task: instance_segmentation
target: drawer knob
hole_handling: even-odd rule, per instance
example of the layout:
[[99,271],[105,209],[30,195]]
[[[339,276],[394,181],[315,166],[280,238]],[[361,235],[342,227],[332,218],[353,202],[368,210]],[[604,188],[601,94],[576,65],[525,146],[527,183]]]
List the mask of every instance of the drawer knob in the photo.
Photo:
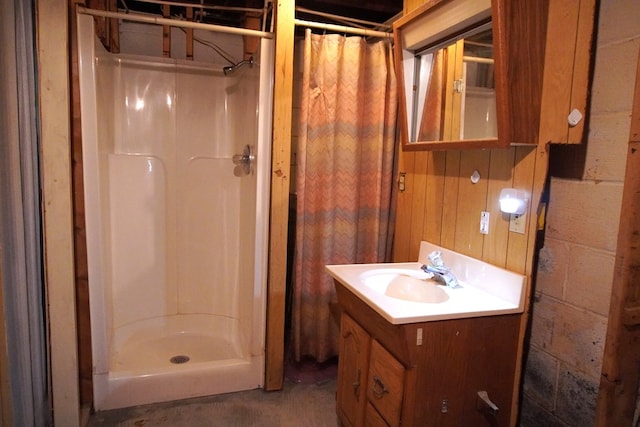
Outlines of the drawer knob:
[[376,375],[374,375],[373,380],[373,385],[372,390],[375,397],[379,399],[383,397],[384,394],[389,392],[385,385],[380,378]]

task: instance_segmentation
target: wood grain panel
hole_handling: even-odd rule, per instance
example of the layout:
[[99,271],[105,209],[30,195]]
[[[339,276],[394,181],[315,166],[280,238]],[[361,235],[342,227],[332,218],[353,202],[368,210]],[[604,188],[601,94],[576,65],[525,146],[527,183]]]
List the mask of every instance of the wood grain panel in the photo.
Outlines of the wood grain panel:
[[368,370],[371,340],[369,334],[347,314],[342,312],[340,331],[341,337],[339,355],[337,402],[338,416],[343,424],[354,426],[363,426],[363,417],[366,403]]
[[405,184],[404,185],[405,191],[398,191],[397,197],[396,214],[393,248],[393,262],[405,262],[410,261],[409,254],[409,246],[412,239],[411,232],[412,205],[413,193],[413,180],[415,173],[415,153],[399,151],[399,173],[404,175]]
[[430,152],[427,168],[426,184],[425,205],[423,221],[422,239],[440,245],[443,217],[442,219],[443,199],[445,195],[444,189],[446,158],[446,153],[440,151]]
[[412,12],[421,13],[416,11],[419,9],[422,10],[432,7],[437,4],[443,1],[449,1],[447,0],[404,0],[403,15],[406,15]]
[[489,234],[485,236],[482,254],[482,260],[504,268],[506,264],[508,239],[509,237],[509,215],[505,214],[500,211],[499,200],[500,193],[503,188],[512,188],[513,184],[512,171],[514,163],[515,149],[513,148],[506,150],[496,149],[491,151],[488,180],[487,193],[487,205],[486,209],[490,212],[491,217],[490,221]]
[[[458,196],[454,246],[454,250],[481,260],[484,240],[484,235],[480,233],[479,228],[481,211],[486,210],[490,154],[491,150],[470,150],[461,152],[460,161],[460,168],[458,184]],[[475,184],[471,182],[470,177],[477,170],[480,174],[481,178],[479,182]]]
[[[366,325],[367,331],[372,338],[382,342],[389,352],[405,366],[415,366],[414,356],[415,346],[408,345],[412,342],[410,336],[415,341],[415,323],[409,326],[403,325],[394,325],[390,323],[383,318],[366,303],[338,281],[334,281],[338,301],[344,312],[348,313],[359,325]],[[409,332],[405,332],[408,328]]]
[[367,385],[367,395],[368,399],[374,406],[391,427],[396,427],[400,425],[400,418],[402,406],[405,368],[376,340],[373,340],[371,344],[371,353]]
[[[415,172],[412,179],[413,194],[412,211],[414,213],[411,218],[411,225],[410,236],[421,236],[423,233],[424,216],[425,212],[426,194],[427,169],[429,153],[423,151],[421,152],[416,152],[414,156],[414,168]],[[411,239],[409,243],[409,260],[413,261],[418,259],[420,241],[417,239]]]
[[269,271],[268,275],[265,386],[265,390],[278,390],[282,388],[284,377],[284,328],[286,284],[287,249],[290,179],[292,114],[293,96],[294,12],[294,2],[278,2],[276,31],[274,87],[273,136],[271,189],[269,259]]
[[549,9],[550,18],[548,24],[547,45],[545,55],[544,82],[544,90],[542,95],[545,108],[541,113],[541,121],[540,125],[545,131],[549,142],[562,142],[567,140],[568,134],[568,126],[567,117],[570,111],[571,89],[571,77],[574,67],[574,52],[578,18],[580,7],[580,0],[555,0],[550,2]]
[[544,67],[545,35],[547,17],[546,13],[548,0],[537,0],[533,1],[504,1],[506,19],[507,61],[508,87],[509,119],[511,142],[536,144],[539,126],[543,72]]
[[[530,196],[535,193],[541,193],[542,187],[534,189],[533,185],[535,168],[535,155],[536,151],[535,147],[517,147],[515,154],[515,163],[513,171],[513,187],[517,189],[525,189]],[[507,256],[506,269],[524,274],[526,272],[527,256],[534,256],[528,251],[529,239],[528,233],[522,234],[510,231],[507,252]],[[525,216],[526,225],[524,230],[530,230],[535,236],[535,228],[530,226],[530,221],[537,222],[537,205],[533,205],[529,199],[529,204]],[[535,240],[532,240],[531,244],[535,244]]]
[[366,407],[365,422],[366,427],[388,427],[388,425],[384,419],[380,415],[373,406],[368,402]]
[[445,165],[444,194],[442,205],[442,219],[441,246],[448,248],[453,249],[455,245],[455,238],[456,220],[458,205],[458,183],[460,175],[460,157],[462,152],[458,150],[446,151]]
[[[576,43],[574,49],[574,63],[572,73],[573,79],[571,89],[570,111],[574,108],[581,110],[582,114],[586,117],[590,84],[591,68],[591,63],[595,57],[592,53],[594,48],[593,43],[594,16],[596,12],[596,0],[581,0],[578,18],[576,39]],[[586,119],[582,119],[575,127],[569,127],[567,142],[577,144],[582,143]]]

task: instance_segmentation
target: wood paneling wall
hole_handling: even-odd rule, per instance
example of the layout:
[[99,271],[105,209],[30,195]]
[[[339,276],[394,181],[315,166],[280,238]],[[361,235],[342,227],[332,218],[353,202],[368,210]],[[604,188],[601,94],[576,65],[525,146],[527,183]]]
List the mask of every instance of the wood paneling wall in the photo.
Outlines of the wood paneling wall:
[[[399,171],[405,174],[405,191],[399,193],[396,232],[394,242],[394,262],[417,260],[419,241],[426,240],[508,269],[530,275],[533,267],[538,209],[548,170],[548,143],[579,143],[582,139],[584,120],[576,126],[568,126],[567,115],[574,107],[586,114],[595,0],[557,0],[553,2],[542,1],[504,2],[509,102],[510,142],[520,144],[509,149],[444,151],[440,152],[400,152]],[[499,192],[504,186],[526,190],[531,196],[526,218],[526,233],[509,232],[509,216],[501,213],[498,207]],[[419,8],[429,7],[446,0],[405,0],[404,14]],[[489,234],[484,235],[479,232],[480,214],[483,210],[491,214]],[[480,183],[472,184],[469,178],[476,169],[481,175]]]
[[[546,146],[538,147],[545,59],[545,37],[548,14],[548,3],[544,1],[527,1],[523,2],[504,2],[502,6],[505,19],[506,53],[508,92],[509,141],[520,144],[509,149],[452,150],[437,152],[400,152],[400,173],[405,173],[405,191],[398,194],[398,209],[394,247],[394,262],[417,260],[420,240],[426,240],[507,269],[526,274],[531,272],[535,241],[538,204],[546,176],[547,164]],[[526,225],[524,234],[509,231],[509,215],[501,213],[498,200],[501,189],[508,187],[526,190],[530,196],[529,208],[524,218]],[[444,0],[406,0],[404,14],[419,8],[430,7]],[[483,211],[490,212],[489,234],[480,234],[480,216]],[[475,170],[480,174],[480,181],[474,185],[470,179]],[[562,120],[562,116],[554,115],[551,120]]]
[[[531,202],[525,218],[527,225],[525,235],[509,231],[509,215],[502,213],[499,208],[498,198],[502,188],[511,187],[525,190],[530,194],[539,194],[541,189],[534,186],[537,146],[523,146],[506,149],[420,152],[401,152],[400,171],[405,173],[405,191],[398,194],[398,208],[393,258],[395,262],[417,261],[420,241],[425,240],[514,271],[526,273],[529,254],[529,222],[536,219],[536,207]],[[490,215],[489,233],[485,235],[479,232],[481,211],[487,211]],[[479,183],[473,184],[470,177],[477,170],[481,177]]]

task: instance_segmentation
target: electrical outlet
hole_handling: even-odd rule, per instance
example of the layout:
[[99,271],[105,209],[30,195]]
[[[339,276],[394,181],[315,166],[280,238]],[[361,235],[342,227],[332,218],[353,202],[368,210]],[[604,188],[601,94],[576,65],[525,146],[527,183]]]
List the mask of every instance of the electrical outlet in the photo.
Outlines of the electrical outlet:
[[488,234],[489,232],[489,225],[490,213],[486,211],[482,211],[481,213],[480,226],[480,233],[483,234]]
[[526,219],[525,214],[510,214],[509,231],[522,234],[525,234],[526,223]]

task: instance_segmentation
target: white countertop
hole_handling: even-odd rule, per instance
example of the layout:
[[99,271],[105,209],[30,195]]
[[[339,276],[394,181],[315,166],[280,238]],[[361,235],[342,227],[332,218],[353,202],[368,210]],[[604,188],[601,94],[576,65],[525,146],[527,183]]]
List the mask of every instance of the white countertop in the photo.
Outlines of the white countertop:
[[397,269],[399,274],[420,277],[425,274],[420,268],[425,262],[366,264],[327,265],[326,270],[333,278],[342,284],[388,321],[393,324],[400,324],[518,313],[522,313],[524,308],[525,277],[478,260],[436,246],[427,242],[422,242],[419,259],[426,259],[426,255],[433,250],[440,250],[445,263],[458,278],[461,288],[450,288],[443,285],[425,284],[425,286],[439,286],[448,296],[444,301],[435,303],[410,301],[389,296],[371,286],[365,284],[365,279],[378,273],[390,273],[389,269]]

